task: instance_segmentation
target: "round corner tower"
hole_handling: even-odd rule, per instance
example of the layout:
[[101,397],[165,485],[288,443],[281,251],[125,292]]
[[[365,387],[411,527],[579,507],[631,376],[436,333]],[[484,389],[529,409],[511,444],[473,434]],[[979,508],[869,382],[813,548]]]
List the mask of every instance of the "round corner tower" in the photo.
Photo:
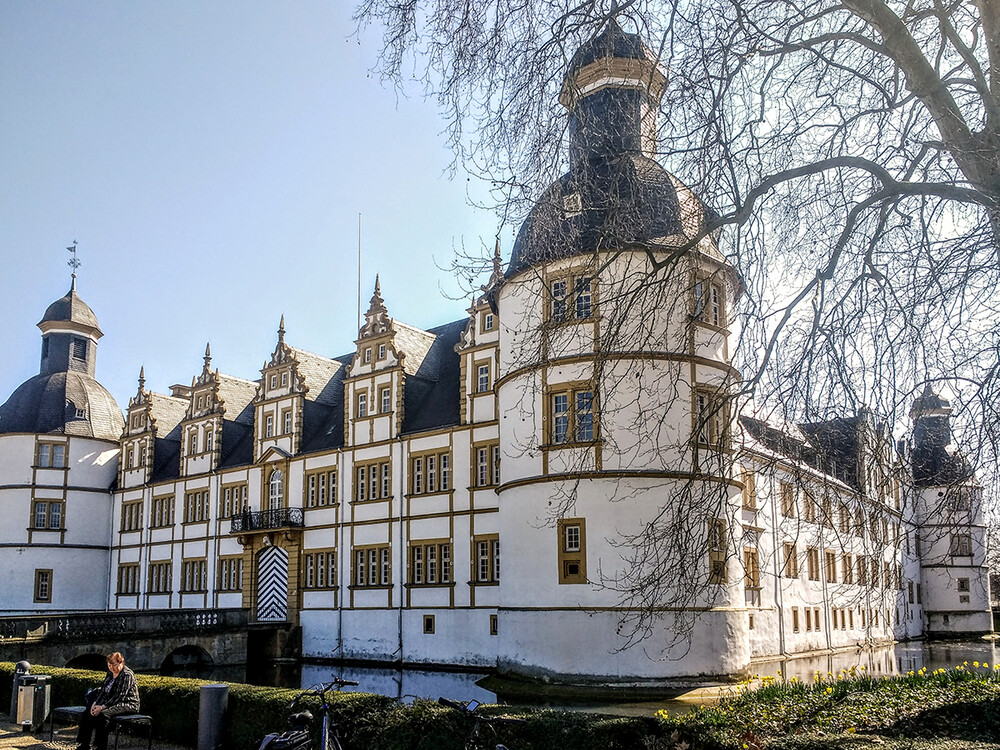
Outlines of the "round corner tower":
[[730,394],[739,377],[730,364],[729,308],[741,290],[740,279],[705,228],[712,215],[693,193],[655,161],[656,117],[666,77],[641,39],[612,22],[573,56],[559,101],[569,110],[570,171],[548,188],[521,227],[497,299],[502,318],[498,394],[503,483],[499,491],[503,552],[498,665],[502,670],[542,676],[621,680],[728,674],[744,669],[750,659],[743,618],[742,574],[731,550],[739,507],[729,444]]

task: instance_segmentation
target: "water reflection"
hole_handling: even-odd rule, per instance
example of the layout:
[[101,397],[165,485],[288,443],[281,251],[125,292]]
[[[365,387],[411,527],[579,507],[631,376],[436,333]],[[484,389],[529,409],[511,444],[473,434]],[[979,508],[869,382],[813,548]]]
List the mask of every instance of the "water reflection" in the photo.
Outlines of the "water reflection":
[[497,703],[496,694],[478,686],[476,682],[487,675],[482,672],[435,671],[410,668],[395,668],[364,666],[342,666],[302,664],[301,684],[303,688],[330,680],[333,675],[359,682],[359,687],[345,687],[344,691],[356,691],[382,694],[407,703],[417,698],[426,698],[434,700],[440,697],[464,701],[474,699],[484,703]]

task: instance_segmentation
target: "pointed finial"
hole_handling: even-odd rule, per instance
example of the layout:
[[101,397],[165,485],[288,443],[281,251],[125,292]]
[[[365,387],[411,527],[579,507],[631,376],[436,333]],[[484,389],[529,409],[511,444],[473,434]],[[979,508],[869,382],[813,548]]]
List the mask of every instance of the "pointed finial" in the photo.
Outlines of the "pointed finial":
[[138,381],[139,389],[140,391],[144,390],[145,381],[144,364],[140,370]]
[[282,313],[279,325],[278,334],[278,340],[279,344],[284,343],[285,325],[284,315]]
[[207,373],[210,372],[211,356],[210,343],[206,343],[206,347],[205,351],[204,360],[203,373]]
[[502,261],[499,236],[497,236],[496,240],[494,256],[493,257],[493,266],[494,274],[499,274],[501,270]]
[[76,292],[76,270],[80,267],[81,263],[77,256],[77,242],[75,239],[72,245],[65,248],[72,254],[72,258],[66,263],[73,269],[71,279],[71,292]]
[[377,274],[376,277],[375,285],[375,289],[374,293],[377,295],[380,295],[380,281],[379,274]]

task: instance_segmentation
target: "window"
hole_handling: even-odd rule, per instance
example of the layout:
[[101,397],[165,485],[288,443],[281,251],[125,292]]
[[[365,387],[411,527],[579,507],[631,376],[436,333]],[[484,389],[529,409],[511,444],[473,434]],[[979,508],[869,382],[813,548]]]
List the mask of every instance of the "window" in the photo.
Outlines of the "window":
[[219,516],[223,519],[227,519],[246,511],[248,508],[247,495],[247,483],[222,486],[221,495]]
[[204,408],[204,395],[199,395],[197,399],[197,409],[199,409],[200,410]]
[[821,621],[819,608],[813,608],[814,619],[815,629],[818,633],[821,629],[820,624]]
[[500,552],[499,539],[497,535],[481,535],[473,537],[473,559],[475,567],[474,582],[479,583],[498,583],[500,579]]
[[271,472],[268,484],[268,510],[275,510],[284,506],[283,480],[283,472],[279,469],[275,469]]
[[140,567],[138,563],[127,563],[118,565],[117,586],[117,595],[137,595],[140,591]]
[[34,602],[39,603],[50,603],[52,600],[52,585],[53,571],[50,569],[35,569],[34,594]]
[[363,352],[363,363],[367,364],[371,362],[372,355],[372,351],[371,347],[366,347]]
[[816,506],[814,498],[807,491],[803,493],[803,520],[810,523],[816,523]]
[[411,465],[410,490],[412,495],[426,494],[438,492],[446,492],[451,490],[451,478],[450,453],[440,453],[436,454],[422,454],[411,458]]
[[87,356],[87,340],[79,338],[73,338],[72,340],[71,355],[73,359],[80,360],[86,360]]
[[717,390],[695,390],[695,413],[696,423],[695,427],[698,444],[715,449],[723,449],[728,441],[726,436],[729,421],[728,412],[728,401]]
[[551,294],[552,298],[551,309],[551,320],[555,322],[562,322],[566,320],[566,313],[567,279],[559,279],[551,282]]
[[755,473],[746,469],[741,472],[741,480],[743,484],[742,497],[742,507],[746,510],[755,510],[757,505]]
[[842,579],[845,584],[854,584],[854,562],[852,554],[844,554],[842,561]]
[[578,319],[585,319],[591,317],[592,309],[592,279],[585,277],[575,279],[575,317]]
[[415,585],[436,585],[452,583],[452,545],[449,541],[411,542],[410,554],[409,583]]
[[189,437],[189,447],[188,451],[189,455],[193,455],[197,454],[198,450],[198,439],[197,430],[195,429],[190,432]]
[[367,417],[367,392],[362,392],[357,394],[357,409],[356,414],[357,418],[362,418]]
[[336,470],[323,470],[321,471],[307,473],[304,480],[305,495],[303,504],[305,508],[317,508],[336,504]]
[[209,509],[209,490],[202,490],[185,493],[184,500],[184,523],[196,523],[208,521],[210,516]]
[[152,562],[149,566],[149,572],[147,582],[147,592],[153,594],[168,593],[172,591],[172,565],[170,561],[164,562]]
[[435,615],[423,615],[423,634],[434,634],[435,630]]
[[805,630],[808,632],[812,630],[812,625],[811,608],[805,608]]
[[61,530],[63,526],[63,513],[64,505],[63,501],[56,501],[34,500],[32,510],[32,518],[31,527],[35,530]]
[[826,581],[833,583],[837,582],[836,554],[832,551],[826,551],[824,556],[825,568]]
[[224,556],[219,559],[218,569],[218,583],[217,587],[220,592],[238,592],[242,591],[243,568],[243,558],[240,554],[233,556]]
[[275,389],[277,386],[277,379],[275,374],[270,375],[270,389]]
[[384,360],[386,357],[386,345],[383,343],[378,345],[378,353],[377,358],[380,360]]
[[495,315],[491,312],[486,312],[483,317],[483,331],[493,331],[495,324]]
[[796,516],[796,509],[794,491],[792,484],[783,480],[780,484],[781,508],[782,517],[793,518]]
[[272,414],[268,414],[265,418],[265,437],[269,438],[274,436],[274,417]]
[[494,636],[498,635],[498,615],[494,614],[490,614],[490,635]]
[[281,374],[281,386],[285,388],[288,384],[288,371],[283,371]]
[[864,514],[862,508],[859,506],[855,508],[854,519],[854,533],[863,539],[865,532]]
[[336,549],[330,549],[309,551],[303,554],[304,561],[303,574],[303,589],[333,589],[337,587],[336,564]]
[[587,582],[586,573],[585,519],[563,519],[558,521],[557,528],[559,543],[558,565],[559,563],[559,584],[581,584]]
[[360,587],[390,586],[390,550],[389,545],[354,547],[354,568],[353,585]]
[[960,533],[951,535],[950,544],[950,554],[953,556],[972,556],[971,534]]
[[212,452],[214,445],[214,433],[211,428],[207,427],[205,429],[205,436],[204,440],[205,444],[205,452]]
[[593,300],[594,288],[594,278],[587,276],[568,276],[552,280],[549,285],[551,297],[550,321],[558,323],[567,321],[571,317],[577,320],[583,320],[592,317],[594,310]]
[[727,582],[726,567],[726,525],[724,519],[713,518],[707,520],[707,545],[709,560],[709,576],[708,583],[713,584],[723,584]]
[[959,592],[968,593],[970,590],[970,578],[958,578],[956,582],[957,584],[957,589]]
[[292,409],[287,409],[282,412],[282,434],[292,434]]
[[66,448],[65,444],[53,443],[38,443],[37,454],[37,466],[40,468],[66,468]]
[[120,530],[123,532],[130,532],[142,529],[143,504],[141,500],[134,501],[123,502],[121,513],[121,521]]
[[48,337],[43,337],[42,342],[42,351],[41,355],[43,359],[48,357],[49,353],[49,341]]
[[476,446],[474,450],[475,464],[473,468],[474,483],[476,487],[496,486],[500,481],[500,448],[498,444]]
[[490,389],[490,368],[489,364],[479,364],[477,367],[477,378],[476,393],[487,393]]
[[150,528],[160,528],[173,525],[174,521],[174,500],[173,496],[163,496],[165,497],[154,498],[152,503],[150,523]]
[[207,591],[207,561],[204,559],[182,560],[181,593],[200,592]]
[[841,503],[839,506],[839,530],[840,534],[845,535],[850,534],[851,516],[849,507],[845,504]]
[[357,465],[355,471],[355,487],[354,498],[359,501],[386,499],[391,497],[390,464],[388,460]]
[[392,391],[390,387],[385,387],[380,390],[380,409],[381,413],[389,413],[392,409]]
[[799,623],[799,612],[798,607],[792,607],[791,610],[792,622],[792,626],[793,632],[799,632],[800,628]]
[[754,547],[744,547],[744,583],[746,589],[760,589],[760,571],[758,550]]
[[723,290],[719,283],[705,279],[700,279],[695,282],[693,290],[693,318],[699,322],[719,327],[725,326],[726,322],[725,315]]
[[787,542],[783,546],[783,564],[784,576],[788,578],[798,578],[799,572],[796,544]]
[[831,529],[833,528],[833,515],[832,500],[828,497],[824,497],[821,504],[822,510],[822,517],[821,521],[824,526]]
[[594,390],[588,385],[582,388],[550,393],[550,443],[555,445],[571,443],[592,442],[595,438],[595,413]]
[[817,581],[820,579],[819,564],[819,550],[814,547],[808,547],[806,556],[807,566],[807,576],[808,580]]

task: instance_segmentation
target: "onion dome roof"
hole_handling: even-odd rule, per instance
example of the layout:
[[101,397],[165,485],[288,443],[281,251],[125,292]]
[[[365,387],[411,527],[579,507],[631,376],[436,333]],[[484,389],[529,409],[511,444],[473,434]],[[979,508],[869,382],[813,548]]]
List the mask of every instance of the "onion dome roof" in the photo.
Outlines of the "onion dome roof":
[[49,305],[38,325],[53,322],[71,322],[100,331],[97,317],[93,310],[76,294],[75,279],[73,285],[66,295]]
[[63,371],[34,376],[20,385],[0,408],[0,434],[17,432],[30,433],[60,433],[118,441],[125,425],[122,412],[112,395],[92,377],[83,372]]
[[642,41],[640,35],[626,33],[615,19],[610,19],[602,33],[584,43],[573,56],[568,69],[569,74],[591,63],[603,58],[648,59],[652,60],[654,56]]
[[591,160],[584,175],[568,173],[547,189],[522,225],[515,243],[506,273],[508,278],[534,265],[583,254],[640,244],[645,245],[675,244],[696,236],[716,216],[694,193],[652,159],[638,153],[628,153],[601,160]]

